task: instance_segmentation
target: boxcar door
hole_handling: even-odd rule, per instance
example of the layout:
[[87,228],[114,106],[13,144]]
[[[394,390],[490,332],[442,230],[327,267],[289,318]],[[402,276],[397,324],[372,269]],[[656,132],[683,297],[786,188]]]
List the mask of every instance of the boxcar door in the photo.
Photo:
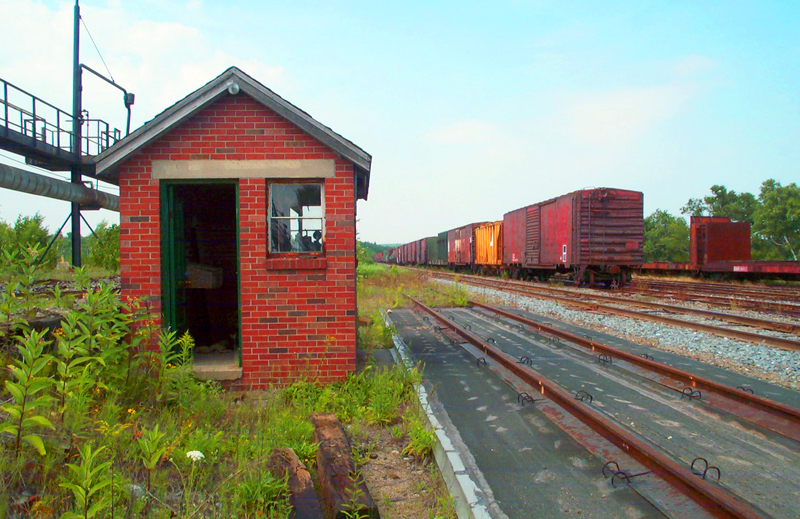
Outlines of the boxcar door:
[[570,199],[562,197],[550,203],[540,206],[541,233],[540,262],[544,265],[556,265],[566,263],[564,255],[568,258],[571,253],[569,243],[572,213]]

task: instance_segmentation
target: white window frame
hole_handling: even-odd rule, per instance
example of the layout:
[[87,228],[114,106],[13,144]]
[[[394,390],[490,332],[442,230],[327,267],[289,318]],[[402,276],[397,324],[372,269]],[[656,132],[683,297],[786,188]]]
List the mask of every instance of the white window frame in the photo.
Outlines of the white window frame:
[[[325,183],[323,179],[308,181],[294,181],[281,179],[267,183],[267,196],[268,200],[267,209],[267,250],[269,256],[290,256],[305,255],[324,256],[325,252],[326,220],[325,193]],[[295,186],[310,185],[320,185],[320,198],[321,217],[272,217],[272,187],[277,185],[291,185]],[[272,251],[272,224],[273,220],[312,220],[321,222],[321,230],[322,236],[320,242],[321,246],[319,251]]]

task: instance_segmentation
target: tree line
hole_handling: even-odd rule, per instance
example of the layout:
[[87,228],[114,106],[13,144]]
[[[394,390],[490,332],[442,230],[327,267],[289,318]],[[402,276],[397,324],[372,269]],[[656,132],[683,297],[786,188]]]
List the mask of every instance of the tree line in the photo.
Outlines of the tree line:
[[[36,250],[36,254],[44,255],[40,261],[40,268],[45,271],[53,269],[61,262],[71,263],[71,231],[65,235],[54,236],[44,224],[44,217],[39,212],[32,216],[19,215],[14,223],[10,224],[0,219],[0,253],[10,252],[24,248]],[[94,233],[82,238],[81,251],[85,264],[101,268],[111,272],[117,272],[119,268],[119,225],[103,221],[94,229]],[[51,242],[50,250],[44,254]]]
[[[691,198],[680,210],[684,216],[709,216],[728,217],[737,222],[749,222],[751,226],[752,259],[771,261],[797,261],[800,250],[800,188],[794,183],[783,186],[772,178],[762,183],[758,196],[746,192],[738,193],[721,185],[711,186],[711,194],[700,198]],[[685,218],[673,215],[666,211],[658,209],[644,219],[644,261],[662,261],[685,262],[689,260],[689,226]]]

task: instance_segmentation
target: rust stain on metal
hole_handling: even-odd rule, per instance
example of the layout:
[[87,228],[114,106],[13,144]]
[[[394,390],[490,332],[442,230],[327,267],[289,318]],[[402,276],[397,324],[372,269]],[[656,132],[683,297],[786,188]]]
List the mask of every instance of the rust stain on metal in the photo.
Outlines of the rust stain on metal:
[[[534,287],[520,283],[508,281],[501,282],[485,280],[475,276],[461,276],[461,282],[481,286],[500,287],[504,290],[528,296],[551,300],[561,303],[594,311],[600,310],[613,314],[632,318],[657,322],[664,324],[705,332],[718,336],[736,339],[780,348],[792,351],[800,351],[800,341],[760,335],[750,332],[722,328],[700,323],[696,323],[668,317],[654,315],[597,303],[576,299],[573,292],[551,288]],[[606,296],[591,296],[583,294],[579,297],[598,299],[612,299],[615,304],[634,304]],[[450,277],[450,274],[434,273],[433,277]]]
[[579,346],[606,353],[657,374],[662,377],[660,383],[677,391],[679,385],[690,385],[706,392],[706,401],[711,405],[790,438],[800,441],[800,411],[780,403],[739,390],[700,376],[588,339],[533,321],[501,309],[475,302],[469,302],[472,306],[485,309],[507,318],[529,326],[535,326],[540,330],[569,341]]
[[546,391],[550,399],[618,447],[707,510],[716,517],[725,518],[758,518],[762,517],[751,504],[724,490],[696,477],[691,471],[649,444],[642,438],[616,424],[596,411],[574,399],[573,395],[528,366],[518,364],[515,359],[493,346],[485,342],[476,335],[447,320],[425,305],[409,297],[415,304],[499,363],[506,369],[527,383]]

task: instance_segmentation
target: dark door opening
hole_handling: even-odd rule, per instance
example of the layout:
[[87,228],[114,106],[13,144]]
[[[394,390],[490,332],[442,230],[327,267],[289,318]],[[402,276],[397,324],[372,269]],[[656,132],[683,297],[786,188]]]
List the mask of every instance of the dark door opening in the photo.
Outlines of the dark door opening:
[[238,237],[237,184],[228,182],[202,183],[164,183],[162,191],[163,296],[165,325],[181,334],[188,330],[194,339],[197,353],[222,353],[238,349],[239,337]]

